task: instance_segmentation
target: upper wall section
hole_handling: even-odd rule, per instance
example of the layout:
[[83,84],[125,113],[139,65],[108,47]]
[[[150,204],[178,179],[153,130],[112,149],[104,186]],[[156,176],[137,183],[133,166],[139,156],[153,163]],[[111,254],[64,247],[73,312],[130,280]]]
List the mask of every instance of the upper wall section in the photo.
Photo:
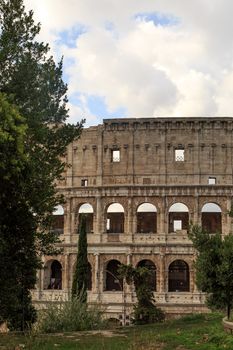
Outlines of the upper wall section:
[[233,136],[233,118],[145,118],[139,119],[133,118],[131,119],[105,119],[101,125],[84,129],[81,138],[69,146],[67,154],[67,160],[72,165],[67,172],[66,186],[94,186],[123,184],[132,185],[232,185],[232,172],[233,158],[232,154]]

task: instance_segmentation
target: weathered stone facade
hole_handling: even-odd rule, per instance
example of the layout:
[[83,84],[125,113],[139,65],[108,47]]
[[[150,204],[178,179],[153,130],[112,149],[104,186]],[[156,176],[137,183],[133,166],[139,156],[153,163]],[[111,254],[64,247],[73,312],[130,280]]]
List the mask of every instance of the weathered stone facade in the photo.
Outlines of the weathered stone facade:
[[[59,190],[64,194],[66,201],[64,208],[64,229],[60,226],[63,251],[63,256],[53,257],[44,257],[44,269],[39,271],[37,288],[33,292],[33,299],[40,304],[47,300],[63,300],[67,298],[71,287],[78,240],[77,228],[80,215],[86,211],[89,217],[88,250],[90,267],[89,302],[100,302],[106,306],[106,311],[110,317],[127,318],[135,301],[135,294],[131,286],[122,286],[117,278],[113,260],[135,266],[143,260],[153,266],[155,279],[154,286],[156,303],[170,314],[188,313],[205,310],[203,293],[196,289],[193,263],[196,255],[187,234],[188,222],[204,225],[210,232],[221,231],[224,236],[232,230],[232,220],[227,214],[231,207],[233,183],[233,118],[149,118],[147,119],[114,119],[104,120],[102,125],[84,129],[81,138],[69,146],[67,152],[67,160],[72,166],[68,168],[63,183],[59,183]],[[61,265],[51,264],[57,260]],[[119,204],[111,206],[114,202]]]

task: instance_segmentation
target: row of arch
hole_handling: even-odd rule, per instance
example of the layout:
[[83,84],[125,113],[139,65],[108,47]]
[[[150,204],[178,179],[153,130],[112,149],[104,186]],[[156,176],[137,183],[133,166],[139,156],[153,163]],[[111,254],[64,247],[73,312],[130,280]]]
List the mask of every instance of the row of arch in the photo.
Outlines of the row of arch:
[[[155,205],[148,202],[146,202],[139,205],[137,209],[137,233],[157,233],[157,209]],[[204,204],[201,210],[201,216],[202,226],[207,232],[211,233],[222,232],[222,211],[219,205],[215,203],[210,202]],[[168,211],[168,232],[175,232],[179,230],[188,230],[189,224],[189,209],[185,204],[178,202],[171,205]],[[107,207],[106,224],[106,232],[111,233],[124,233],[124,226],[125,214],[124,207],[119,203],[112,203]],[[79,208],[78,212],[79,220],[82,215],[86,215],[86,229],[88,233],[93,232],[93,217],[94,211],[92,205],[88,203],[84,203]],[[64,223],[64,209],[59,205],[54,212],[53,229],[58,233],[63,233]]]
[[[185,261],[181,260],[175,260],[169,265],[168,270],[168,292],[190,292],[190,278],[189,265]],[[121,263],[117,260],[113,259],[108,262],[105,268],[104,275],[104,291],[122,291],[123,287],[123,280],[119,277],[118,273],[118,269]],[[46,266],[44,278],[44,289],[62,289],[62,266],[60,262],[56,260],[48,262]],[[151,260],[145,259],[140,261],[137,265],[137,267],[147,267],[151,271],[151,275],[149,283],[152,291],[157,291],[157,269],[155,264]],[[90,263],[88,263],[88,269],[87,284],[88,290],[92,290],[92,268]]]

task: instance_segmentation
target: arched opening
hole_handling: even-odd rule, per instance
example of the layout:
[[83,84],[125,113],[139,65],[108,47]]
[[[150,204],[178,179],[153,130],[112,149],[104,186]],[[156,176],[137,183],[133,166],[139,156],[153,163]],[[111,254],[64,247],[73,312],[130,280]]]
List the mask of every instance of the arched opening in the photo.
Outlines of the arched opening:
[[169,269],[169,282],[168,291],[171,292],[187,292],[190,290],[189,281],[189,267],[187,263],[182,260],[176,260],[170,264]]
[[118,203],[114,203],[110,205],[109,206],[107,210],[107,216],[106,229],[108,233],[123,233],[124,231],[124,209],[122,205]]
[[[79,224],[80,224],[82,216],[83,217],[85,217],[86,227],[86,232],[88,233],[92,233],[93,231],[93,207],[89,203],[85,203],[80,206],[78,214],[79,214],[78,216]],[[78,226],[78,233],[79,231],[79,225]]]
[[178,232],[176,231],[187,230],[188,232],[189,224],[189,212],[188,208],[185,204],[181,203],[176,203],[172,205],[169,210],[169,233]]
[[88,291],[92,290],[92,268],[90,263],[88,262],[87,278],[87,290],[90,290]]
[[148,260],[144,259],[146,260],[141,260],[137,265],[137,267],[146,267],[149,271],[150,269],[151,274],[148,282],[152,291],[156,291],[156,267],[154,263],[150,260]]
[[54,233],[59,234],[63,234],[64,232],[64,210],[62,206],[60,205],[59,205],[55,207],[53,214],[51,226],[51,231]]
[[217,204],[213,203],[206,203],[202,208],[201,214],[202,222],[202,228],[208,233],[222,233],[222,214],[221,209]]
[[59,261],[55,260],[52,260],[48,262],[47,263],[45,267],[44,278],[44,289],[62,289],[62,266]]
[[106,267],[106,277],[105,290],[108,291],[121,291],[123,287],[123,280],[120,278],[119,277],[118,269],[121,263],[117,260],[113,260],[109,261]]
[[156,207],[152,204],[150,203],[143,203],[138,207],[137,212],[137,232],[140,233],[156,233],[157,231],[157,211]]

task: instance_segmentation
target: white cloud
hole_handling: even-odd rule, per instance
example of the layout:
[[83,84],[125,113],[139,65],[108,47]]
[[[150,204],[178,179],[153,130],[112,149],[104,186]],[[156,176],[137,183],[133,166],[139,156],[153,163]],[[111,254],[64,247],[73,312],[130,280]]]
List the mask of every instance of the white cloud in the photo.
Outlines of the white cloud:
[[[90,112],[88,105],[88,96],[94,95],[103,97],[109,112],[123,107],[130,116],[143,116],[162,115],[166,116],[213,115],[232,115],[233,105],[233,38],[231,34],[233,30],[233,22],[231,18],[233,4],[232,0],[198,0],[194,1],[180,0],[160,0],[156,1],[146,0],[127,0],[123,3],[117,0],[66,0],[39,0],[26,0],[26,7],[34,9],[36,18],[42,23],[42,38],[49,41],[53,51],[57,56],[65,54],[65,72],[69,78],[69,90],[70,96],[79,94],[79,104],[70,104],[71,120],[76,121],[83,114],[89,119],[88,124],[97,123],[99,119]],[[64,43],[58,45],[56,41],[63,31],[68,31],[79,24],[86,28],[86,32],[78,36],[75,47],[70,47]],[[139,20],[135,16],[140,13],[156,13],[176,17],[175,25],[155,25],[153,21]]]

